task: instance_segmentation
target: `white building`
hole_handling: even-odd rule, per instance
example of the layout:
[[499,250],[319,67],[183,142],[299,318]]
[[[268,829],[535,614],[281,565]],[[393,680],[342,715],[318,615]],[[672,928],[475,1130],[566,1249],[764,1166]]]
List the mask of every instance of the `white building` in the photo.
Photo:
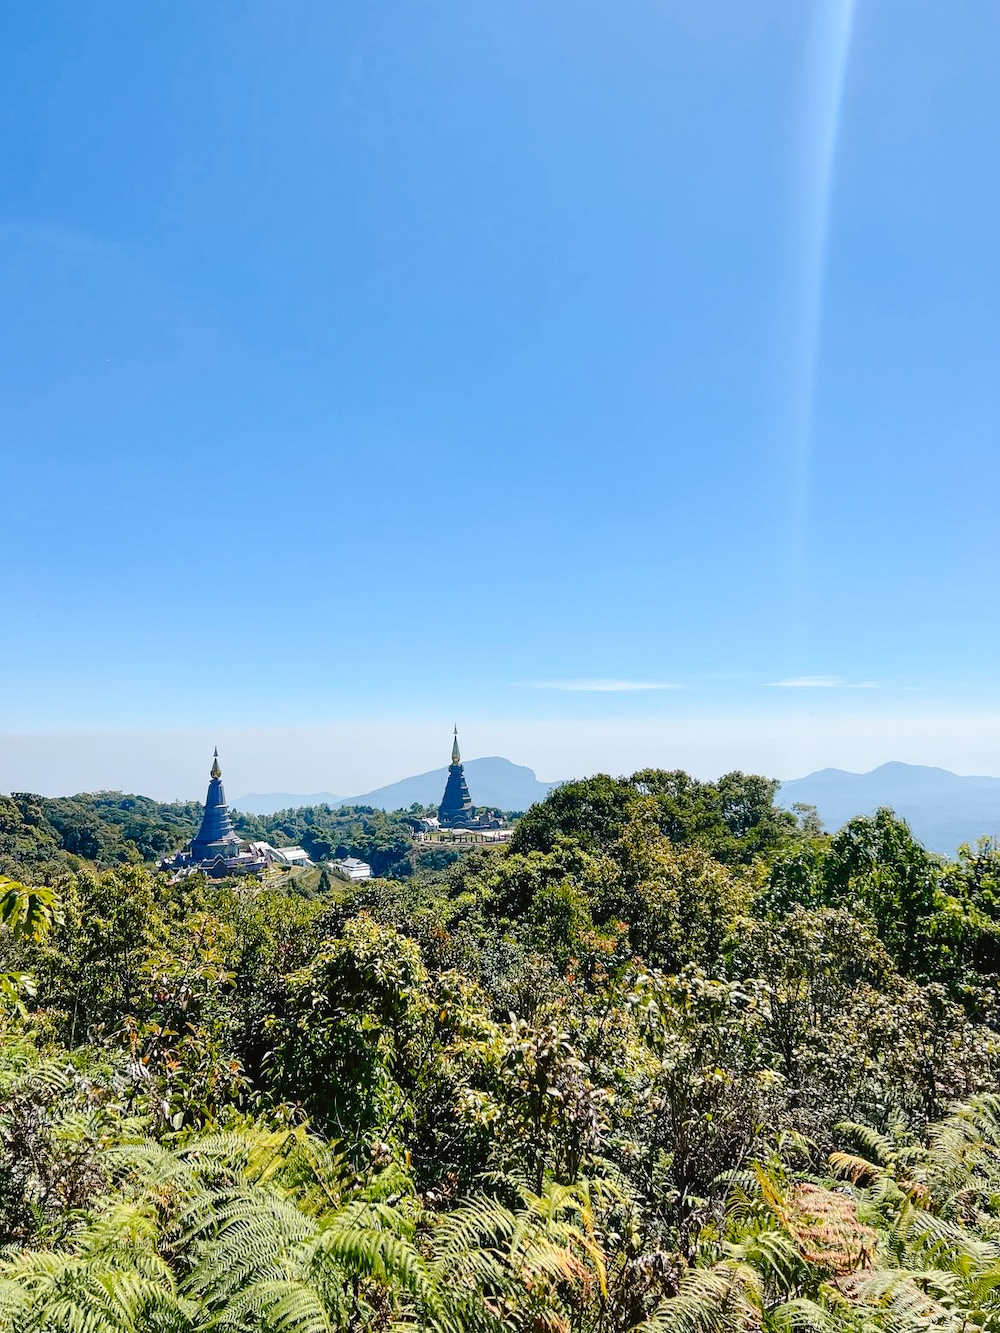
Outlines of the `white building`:
[[333,866],[353,881],[363,880],[371,877],[371,866],[355,857],[348,857],[332,862]]
[[279,864],[290,866],[310,867],[314,864],[304,849],[298,846],[287,846],[273,850]]
[[261,841],[248,844],[253,853],[269,864],[286,867],[296,866],[303,867],[311,867],[314,863],[302,847],[292,846],[276,848],[266,841]]

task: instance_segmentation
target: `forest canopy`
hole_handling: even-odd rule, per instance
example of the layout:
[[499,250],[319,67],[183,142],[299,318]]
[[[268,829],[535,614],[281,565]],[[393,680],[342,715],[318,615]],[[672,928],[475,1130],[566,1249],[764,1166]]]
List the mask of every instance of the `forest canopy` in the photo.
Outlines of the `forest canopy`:
[[[101,792],[61,798],[48,798],[21,792],[0,799],[0,868],[13,876],[23,872],[56,874],[85,860],[104,867],[126,864],[155,864],[189,842],[198,830],[203,808],[200,802],[158,802],[147,797],[115,792]],[[412,811],[386,812],[369,807],[331,807],[326,804],[280,811],[268,816],[233,813],[234,827],[242,839],[268,841],[277,846],[301,845],[315,862],[338,856],[358,856],[368,862],[376,875],[405,876],[411,872],[412,834],[418,822]]]
[[0,1330],[509,1330],[593,1333],[736,1331],[1000,1329],[1000,1104],[997,1098],[1000,853],[987,841],[949,861],[926,852],[887,809],[826,835],[808,811],[779,811],[772,781],[739,773],[705,784],[677,771],[569,782],[523,816],[508,847],[475,850],[442,870],[411,874],[408,816],[317,807],[244,822],[242,835],[327,849],[369,846],[383,876],[357,885],[332,880],[309,899],[273,883],[159,874],[155,861],[194,833],[200,808],[108,794],[63,799],[0,797],[0,1246]]

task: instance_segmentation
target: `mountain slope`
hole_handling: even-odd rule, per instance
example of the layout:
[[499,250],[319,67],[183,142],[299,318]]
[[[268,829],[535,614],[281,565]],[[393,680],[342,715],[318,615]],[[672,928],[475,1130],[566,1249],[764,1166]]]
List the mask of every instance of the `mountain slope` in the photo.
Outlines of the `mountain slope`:
[[827,829],[833,831],[855,815],[872,813],[881,806],[889,806],[909,823],[916,837],[929,849],[951,855],[962,842],[973,842],[981,836],[1000,834],[1000,777],[963,776],[938,768],[891,762],[862,775],[837,769],[825,769],[782,784],[777,801],[786,808],[797,802],[815,805]]
[[[408,809],[414,802],[424,806],[436,806],[442,797],[448,770],[441,768],[403,779],[395,783],[355,796],[337,798],[328,793],[301,795],[286,793],[249,794],[232,800],[233,807],[246,813],[271,814],[281,809],[289,809],[326,803],[332,806],[365,805],[388,810]],[[464,762],[465,775],[474,804],[506,810],[525,810],[532,804],[543,799],[556,784],[538,781],[532,770],[495,755]]]
[[[478,806],[490,806],[505,810],[525,810],[532,804],[543,799],[556,784],[538,781],[532,769],[494,755],[464,762],[464,772],[473,802]],[[337,803],[369,805],[387,810],[408,808],[412,804],[437,805],[441,800],[448,772],[447,767],[416,775],[361,795],[346,798]]]
[[329,792],[322,792],[309,794],[277,793],[252,793],[241,796],[230,802],[233,808],[245,814],[269,815],[285,809],[293,809],[324,804],[334,806],[340,802],[340,798]]

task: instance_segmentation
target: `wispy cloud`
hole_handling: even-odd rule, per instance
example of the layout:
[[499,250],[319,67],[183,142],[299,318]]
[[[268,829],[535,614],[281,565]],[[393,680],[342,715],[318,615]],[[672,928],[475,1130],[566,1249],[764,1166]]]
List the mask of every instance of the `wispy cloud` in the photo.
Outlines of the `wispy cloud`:
[[555,690],[573,692],[627,692],[650,691],[678,689],[682,687],[676,683],[657,681],[640,681],[609,678],[520,682],[526,688]]
[[768,683],[768,687],[777,688],[807,688],[862,689],[872,689],[879,688],[879,682],[873,681],[863,681],[853,682],[836,675],[809,675],[789,678]]

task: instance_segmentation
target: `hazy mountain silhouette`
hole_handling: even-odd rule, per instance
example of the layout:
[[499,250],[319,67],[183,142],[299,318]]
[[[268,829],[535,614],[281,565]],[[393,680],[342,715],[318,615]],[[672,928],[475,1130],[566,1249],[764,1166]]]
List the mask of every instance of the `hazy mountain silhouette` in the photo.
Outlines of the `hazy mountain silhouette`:
[[[881,806],[889,806],[909,823],[916,837],[929,849],[952,855],[959,845],[985,835],[1000,835],[1000,777],[958,775],[943,769],[889,762],[865,774],[830,768],[782,783],[777,801],[786,808],[797,802],[816,806],[827,830],[834,831],[855,815],[872,813]],[[281,809],[315,805],[367,805],[387,810],[406,809],[414,803],[437,806],[444,790],[448,770],[441,767],[362,794],[340,798],[328,792],[306,794],[284,793],[247,794],[232,801],[233,807],[246,813],[269,814]],[[508,810],[523,810],[544,798],[557,783],[540,782],[531,769],[498,756],[465,761],[465,772],[474,804]]]
[[323,804],[333,806],[339,804],[340,798],[329,792],[302,794],[275,792],[277,793],[252,793],[238,797],[230,803],[233,808],[246,814],[270,815],[280,810],[292,809]]
[[786,808],[797,802],[815,805],[828,831],[834,831],[855,815],[872,813],[881,806],[887,806],[906,819],[918,840],[931,850],[953,855],[962,842],[974,843],[980,836],[1000,834],[1000,778],[984,776],[961,776],[940,768],[890,762],[862,775],[830,767],[781,784],[778,800]]
[[[233,807],[246,813],[269,814],[282,809],[325,803],[335,806],[350,805],[366,805],[387,810],[405,809],[416,803],[424,806],[437,805],[443,795],[448,769],[442,768],[406,778],[375,790],[349,797],[337,798],[328,793],[297,795],[286,793],[252,794],[232,800]],[[464,771],[474,804],[506,810],[524,810],[534,803],[543,799],[557,783],[540,782],[530,768],[515,764],[505,758],[493,756],[464,761]]]

